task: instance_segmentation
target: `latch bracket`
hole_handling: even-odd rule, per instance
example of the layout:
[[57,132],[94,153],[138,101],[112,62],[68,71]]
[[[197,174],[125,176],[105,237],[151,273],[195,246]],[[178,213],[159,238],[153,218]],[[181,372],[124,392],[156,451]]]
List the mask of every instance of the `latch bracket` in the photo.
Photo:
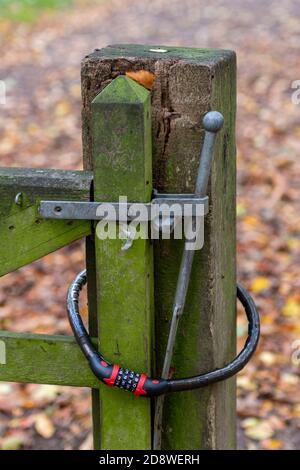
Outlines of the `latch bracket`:
[[[42,218],[51,219],[90,220],[116,220],[125,222],[135,219],[138,214],[140,222],[152,220],[153,217],[164,216],[166,210],[174,211],[178,211],[184,216],[203,216],[208,213],[209,200],[208,196],[202,197],[198,197],[193,194],[160,194],[154,191],[154,197],[150,203],[124,202],[99,202],[65,201],[41,201],[39,207],[39,213]],[[114,208],[113,215],[110,214],[109,207]],[[185,210],[189,205],[189,211]]]

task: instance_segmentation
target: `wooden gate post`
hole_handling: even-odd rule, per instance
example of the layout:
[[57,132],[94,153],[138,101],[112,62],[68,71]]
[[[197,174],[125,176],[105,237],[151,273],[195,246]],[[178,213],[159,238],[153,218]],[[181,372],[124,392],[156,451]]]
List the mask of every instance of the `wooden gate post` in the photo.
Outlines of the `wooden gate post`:
[[[97,315],[99,346],[103,354],[114,362],[136,370],[151,372],[151,365],[153,322],[153,275],[152,248],[148,239],[139,238],[133,242],[132,246],[125,250],[126,239],[119,239],[119,229],[122,224],[117,224],[116,231],[117,239],[100,239],[97,229],[95,233],[96,285],[97,303],[95,312],[90,310],[91,315]],[[150,93],[144,88],[129,78],[120,76],[97,95],[92,104],[94,192],[95,200],[111,202],[118,201],[120,196],[126,197],[128,201],[149,202],[152,194],[152,159],[151,136]],[[102,449],[151,449],[151,404],[149,400],[139,400],[132,394],[123,391],[100,386],[99,404],[94,403],[94,420],[99,420],[95,437],[95,447]],[[144,222],[139,230],[148,232],[148,223]]]
[[[179,327],[173,363],[174,374],[179,377],[194,375],[222,366],[235,356],[236,342],[235,220],[235,81],[236,77],[235,54],[230,51],[138,45],[115,45],[96,51],[84,59],[82,67],[83,121],[83,149],[86,169],[91,169],[93,165],[91,104],[94,98],[116,77],[130,71],[148,70],[156,75],[151,97],[152,107],[153,184],[157,190],[172,193],[193,192],[201,145],[203,140],[202,117],[209,109],[217,110],[224,114],[225,125],[217,140],[210,187],[210,209],[206,220],[204,249],[196,253],[185,311]],[[235,447],[235,380],[231,379],[205,389],[172,394],[166,397],[163,424],[163,449],[230,449]],[[155,300],[157,374],[161,371],[166,344],[183,243],[179,241],[165,240],[154,242]],[[95,173],[96,193],[100,200],[109,195],[117,197],[123,186],[114,186],[113,193],[109,193],[107,178],[112,174],[104,167],[98,166]],[[112,399],[114,410],[127,399],[131,410],[139,410],[144,406],[144,419],[149,410],[146,405],[133,397],[121,396],[119,391],[105,392],[104,400]],[[114,440],[107,426],[103,428],[109,436],[101,435],[101,444],[135,448],[147,444],[142,439],[137,442],[129,430],[134,418],[128,425],[128,437],[120,444]],[[121,353],[136,371],[140,365],[139,349],[135,354],[122,348]],[[111,353],[109,339],[105,339],[107,329],[103,321],[110,321],[103,310],[102,324],[102,351]],[[93,288],[92,281],[95,277],[91,268],[90,303],[95,300],[95,283]],[[100,409],[100,422],[106,422],[107,404]],[[98,397],[94,391],[94,409],[98,411]],[[89,264],[93,265],[93,255],[90,254]],[[123,178],[119,167],[116,176]],[[110,249],[115,263],[114,247]],[[99,158],[99,165],[103,165],[103,159]],[[97,269],[102,265],[97,260]],[[138,196],[133,190],[130,195]],[[91,242],[87,249],[91,252]],[[101,308],[101,298],[97,301]]]

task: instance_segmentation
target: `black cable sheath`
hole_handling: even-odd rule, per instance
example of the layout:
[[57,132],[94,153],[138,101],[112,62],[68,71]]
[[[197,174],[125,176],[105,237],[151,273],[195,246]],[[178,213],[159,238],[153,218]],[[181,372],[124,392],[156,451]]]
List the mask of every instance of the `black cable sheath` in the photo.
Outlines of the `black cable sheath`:
[[259,316],[255,305],[250,295],[241,285],[237,284],[237,297],[243,306],[248,320],[248,336],[243,349],[233,361],[221,368],[206,373],[191,377],[186,378],[166,380],[164,379],[153,379],[143,374],[137,373],[110,363],[96,350],[82,321],[79,310],[79,299],[80,291],[87,282],[86,275],[85,270],[78,274],[69,289],[67,299],[67,307],[70,323],[77,342],[89,362],[90,366],[96,377],[108,385],[115,386],[133,392],[137,395],[148,396],[159,395],[170,392],[189,390],[203,387],[229,378],[238,373],[247,363],[255,351],[258,343],[260,330]]

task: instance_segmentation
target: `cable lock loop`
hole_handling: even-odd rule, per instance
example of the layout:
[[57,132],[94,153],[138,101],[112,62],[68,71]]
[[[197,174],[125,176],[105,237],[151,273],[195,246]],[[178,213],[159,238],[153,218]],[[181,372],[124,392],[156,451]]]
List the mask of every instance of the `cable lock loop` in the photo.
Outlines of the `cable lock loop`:
[[248,336],[243,349],[233,361],[220,369],[216,369],[210,372],[187,378],[167,380],[165,379],[153,379],[144,374],[140,374],[107,361],[101,354],[97,352],[91,341],[90,337],[82,321],[79,310],[79,295],[81,290],[87,281],[85,270],[78,274],[69,289],[67,299],[67,307],[70,323],[77,342],[89,362],[91,368],[96,377],[109,386],[116,386],[125,390],[133,392],[136,396],[156,396],[171,392],[189,390],[204,387],[216,382],[222,381],[231,377],[240,371],[247,363],[255,351],[258,343],[260,330],[259,317],[256,307],[250,295],[241,285],[237,284],[237,296],[244,308],[248,321]]

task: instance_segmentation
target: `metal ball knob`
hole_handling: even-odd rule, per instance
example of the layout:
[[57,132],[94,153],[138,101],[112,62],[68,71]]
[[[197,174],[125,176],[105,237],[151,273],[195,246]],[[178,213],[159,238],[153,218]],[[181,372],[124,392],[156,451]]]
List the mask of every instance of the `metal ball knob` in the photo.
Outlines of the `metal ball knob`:
[[211,111],[206,114],[205,115],[203,119],[203,126],[206,131],[214,133],[218,132],[222,127],[224,122],[224,118],[223,116],[220,112],[216,111]]

